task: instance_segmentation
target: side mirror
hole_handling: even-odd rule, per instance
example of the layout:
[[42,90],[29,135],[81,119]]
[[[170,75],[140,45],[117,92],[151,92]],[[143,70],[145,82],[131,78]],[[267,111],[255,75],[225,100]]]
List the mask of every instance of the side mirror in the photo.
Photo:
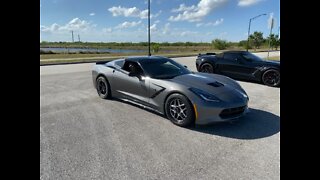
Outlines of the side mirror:
[[185,65],[184,66],[185,68],[189,68]]
[[134,72],[130,72],[128,75],[131,77],[137,77],[140,81],[143,80],[141,74]]

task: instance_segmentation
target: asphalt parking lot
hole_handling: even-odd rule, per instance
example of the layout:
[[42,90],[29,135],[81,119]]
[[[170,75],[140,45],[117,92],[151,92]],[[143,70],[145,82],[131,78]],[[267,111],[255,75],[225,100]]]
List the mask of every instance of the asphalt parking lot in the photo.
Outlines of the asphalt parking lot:
[[[92,63],[83,64],[44,66],[40,66],[40,179],[280,179],[280,88],[274,88],[254,83],[238,81],[250,96],[250,113],[233,123],[226,123],[207,126],[199,126],[192,128],[183,128],[173,125],[170,121],[159,115],[136,106],[115,100],[106,100],[100,99],[92,85],[91,72]],[[195,72],[195,57],[173,58]]]

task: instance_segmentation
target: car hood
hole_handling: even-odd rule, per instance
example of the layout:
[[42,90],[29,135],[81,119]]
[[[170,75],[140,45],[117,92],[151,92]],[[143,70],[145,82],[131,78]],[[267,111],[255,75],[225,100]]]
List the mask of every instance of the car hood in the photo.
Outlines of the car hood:
[[238,90],[243,91],[241,87],[233,80],[224,76],[211,74],[199,73],[190,73],[192,74],[187,74],[175,77],[169,81],[184,85],[188,88],[195,88],[200,89],[212,94],[217,95],[224,93],[233,92],[236,90],[234,89]]

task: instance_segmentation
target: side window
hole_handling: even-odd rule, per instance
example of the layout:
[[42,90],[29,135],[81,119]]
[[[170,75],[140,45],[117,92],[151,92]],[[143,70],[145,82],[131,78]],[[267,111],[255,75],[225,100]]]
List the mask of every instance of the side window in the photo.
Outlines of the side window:
[[234,53],[227,53],[225,54],[224,55],[224,59],[233,61],[237,60],[235,59],[238,58],[238,55]]
[[126,61],[123,66],[122,69],[128,72],[130,72],[129,65],[132,63],[127,61]]
[[124,64],[124,60],[119,60],[121,61],[116,61],[115,64],[116,65],[120,67],[121,68],[122,68]]
[[130,72],[134,72],[138,74],[143,74],[143,72],[139,65],[135,62],[127,62],[129,61],[125,62],[123,67],[122,69],[130,73]]

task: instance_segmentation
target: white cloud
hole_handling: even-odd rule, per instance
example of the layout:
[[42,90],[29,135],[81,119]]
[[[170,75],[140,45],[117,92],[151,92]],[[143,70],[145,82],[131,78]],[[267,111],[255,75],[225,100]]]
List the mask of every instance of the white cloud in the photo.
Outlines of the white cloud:
[[222,18],[220,19],[215,21],[212,25],[214,26],[221,25],[219,24],[223,23],[224,19]]
[[169,34],[170,28],[170,23],[166,23],[162,31],[163,34]]
[[154,32],[157,31],[157,24],[154,24],[150,26],[150,31]]
[[184,31],[180,33],[180,36],[186,36],[193,35],[197,35],[198,33],[199,32],[188,31]]
[[[148,18],[148,9],[142,10],[141,10],[136,7],[128,8],[119,6],[117,7],[114,6],[114,7],[109,8],[108,11],[112,13],[113,16],[118,17],[116,16],[133,17],[138,17],[142,19],[144,19]],[[150,14],[150,18],[157,17],[161,14],[162,11],[161,10],[156,14]]]
[[250,6],[256,4],[261,1],[263,0],[239,0],[238,2],[238,6],[247,7],[245,6]]
[[170,16],[168,20],[171,21],[183,21],[196,22],[200,21],[211,12],[215,9],[222,6],[224,3],[228,1],[229,0],[200,0],[200,2],[196,5],[198,6],[193,5],[188,7],[183,4],[180,5],[179,8],[171,10],[175,12],[179,12],[182,11],[176,16]]
[[60,26],[56,23],[52,24],[52,25],[48,27],[44,26],[40,26],[40,30],[43,32],[53,32],[59,30]]
[[188,7],[184,4],[180,4],[179,8],[175,9],[172,9],[171,12],[176,12],[189,11],[194,10],[197,8],[195,7],[197,6],[193,5],[189,7]]
[[84,20],[82,20],[78,18],[75,18],[66,24],[62,26],[56,23],[55,23],[48,27],[44,26],[40,26],[40,30],[43,32],[55,32],[72,31],[70,30],[79,31],[85,31],[90,29],[91,28],[95,27],[95,25],[93,25],[90,23]]
[[142,23],[140,22],[142,21],[134,22],[136,21],[130,22],[125,21],[125,22],[122,23],[115,27],[115,29],[122,29],[134,27]]
[[150,18],[155,18],[159,16],[162,12],[162,10],[159,10],[158,13],[154,14],[152,14],[151,13]]
[[160,23],[160,20],[157,20],[153,23],[157,24]]
[[112,28],[103,28],[103,30],[102,31],[107,33],[111,33],[112,32]]
[[139,16],[141,12],[138,8],[134,7],[130,8],[127,8],[119,6],[117,7],[112,7],[107,10],[111,12],[113,16],[118,16],[133,17],[137,17]]
[[95,15],[95,13],[91,13],[88,15],[93,16]]
[[223,24],[224,19],[222,18],[215,21],[216,22],[202,23],[198,23],[197,22],[196,27],[207,26],[205,27],[212,26],[217,26],[221,24],[222,22]]
[[203,25],[205,23],[198,23],[197,22],[196,27],[199,27]]

